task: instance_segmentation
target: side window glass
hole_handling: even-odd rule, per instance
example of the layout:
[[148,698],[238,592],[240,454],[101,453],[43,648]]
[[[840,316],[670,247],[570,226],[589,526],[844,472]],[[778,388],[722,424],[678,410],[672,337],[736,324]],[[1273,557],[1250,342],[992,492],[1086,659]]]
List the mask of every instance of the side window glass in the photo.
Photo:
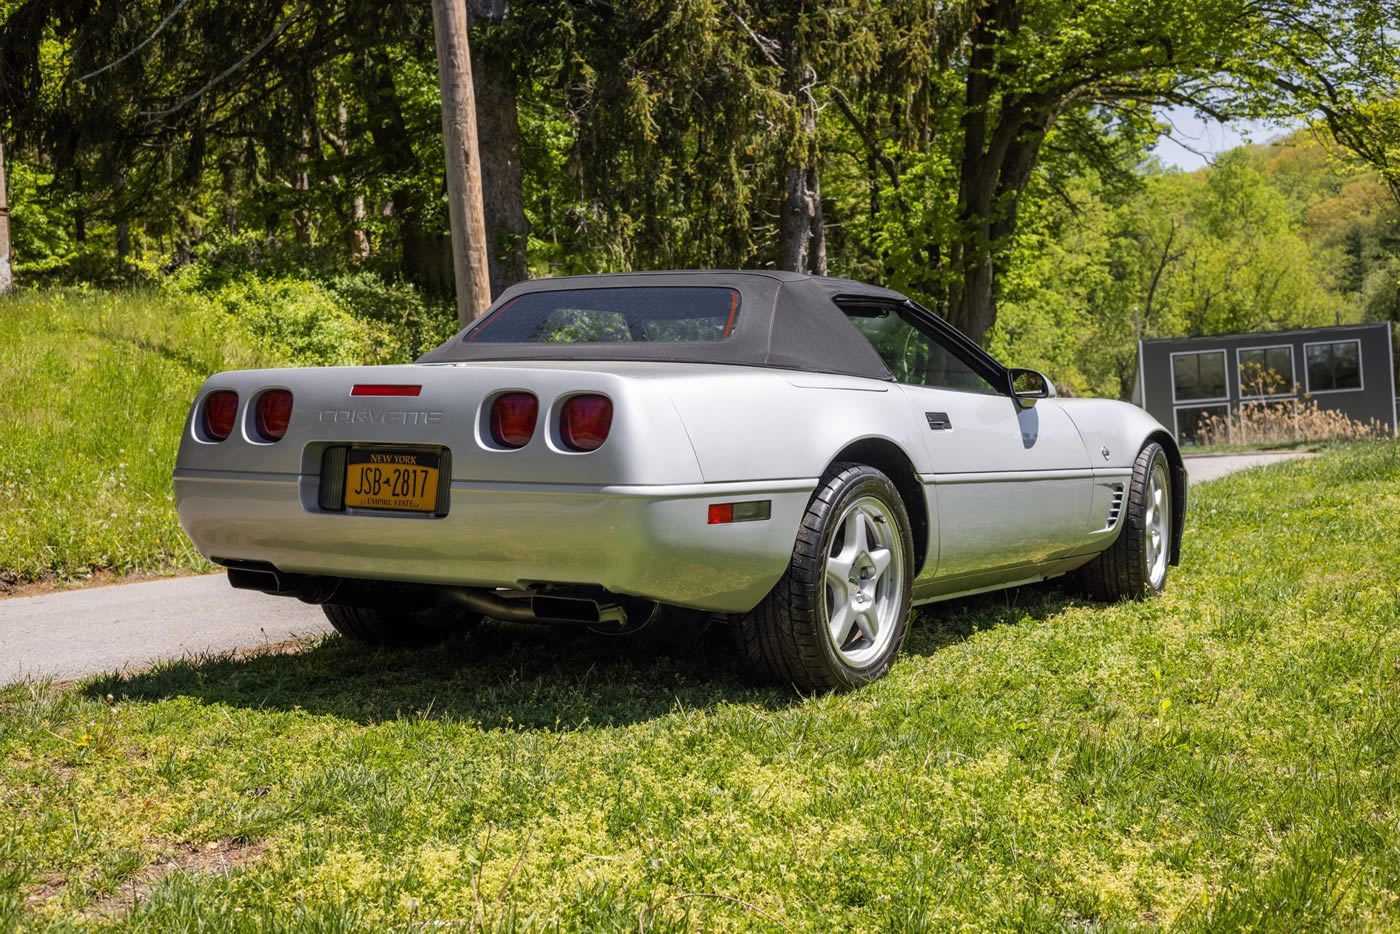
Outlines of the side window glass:
[[898,382],[908,385],[926,386],[990,394],[1002,393],[970,366],[939,343],[906,321],[892,309],[862,306],[847,310],[849,320],[870,342]]

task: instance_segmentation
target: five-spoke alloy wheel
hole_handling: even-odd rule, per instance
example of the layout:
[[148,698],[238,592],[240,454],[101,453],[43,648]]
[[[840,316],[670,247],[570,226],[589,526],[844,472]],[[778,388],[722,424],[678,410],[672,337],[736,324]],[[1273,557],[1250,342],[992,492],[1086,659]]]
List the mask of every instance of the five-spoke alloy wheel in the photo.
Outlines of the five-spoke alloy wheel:
[[1165,461],[1160,458],[1153,461],[1145,501],[1144,527],[1146,531],[1145,542],[1145,564],[1149,589],[1154,592],[1161,590],[1165,583],[1169,556],[1171,536],[1171,496]]
[[838,463],[831,466],[811,500],[801,525],[788,569],[768,597],[736,626],[739,643],[747,659],[765,674],[807,690],[849,689],[879,678],[889,669],[905,637],[910,609],[914,554],[909,518],[897,489],[886,474],[868,465]]
[[855,668],[862,668],[883,654],[897,629],[898,615],[903,607],[903,568],[905,556],[895,520],[883,503],[874,496],[864,496],[848,505],[838,520],[826,560],[826,589],[825,612],[831,645],[844,661]]
[[1074,573],[1072,581],[1090,597],[1102,600],[1142,599],[1160,591],[1165,587],[1171,555],[1173,535],[1173,493],[1166,453],[1160,444],[1151,442],[1144,446],[1136,459],[1118,536],[1112,545]]

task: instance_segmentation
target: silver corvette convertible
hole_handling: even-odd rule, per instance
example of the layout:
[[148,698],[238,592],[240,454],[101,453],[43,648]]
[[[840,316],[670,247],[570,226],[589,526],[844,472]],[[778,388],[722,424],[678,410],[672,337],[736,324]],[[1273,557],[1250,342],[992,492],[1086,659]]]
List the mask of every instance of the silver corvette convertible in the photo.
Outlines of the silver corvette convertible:
[[352,638],[385,644],[424,643],[485,616],[626,629],[671,609],[682,619],[717,618],[735,627],[740,650],[767,675],[806,689],[848,688],[882,676],[897,655],[914,605],[1068,574],[1074,587],[1099,599],[1143,598],[1161,589],[1180,552],[1187,474],[1172,435],[1137,406],[1107,400],[1057,399],[1051,382],[1037,371],[1005,368],[944,322],[899,293],[850,281],[771,272],[665,272],[539,280],[511,287],[478,320],[412,365],[238,371],[216,374],[201,387],[185,427],[173,481],[181,523],[201,553],[226,568],[231,585],[321,604],[334,627]]

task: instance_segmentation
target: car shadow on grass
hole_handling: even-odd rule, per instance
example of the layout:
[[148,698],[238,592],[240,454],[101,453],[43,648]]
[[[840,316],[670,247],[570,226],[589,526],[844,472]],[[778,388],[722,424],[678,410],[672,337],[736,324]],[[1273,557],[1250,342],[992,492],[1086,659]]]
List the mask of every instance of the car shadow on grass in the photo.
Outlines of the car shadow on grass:
[[736,659],[729,631],[718,625],[697,636],[671,631],[645,632],[632,636],[608,636],[559,627],[488,622],[469,633],[426,650],[377,650],[338,636],[322,638],[303,651],[240,657],[222,655],[171,661],[142,672],[102,676],[83,685],[86,695],[149,702],[184,696],[208,703],[260,709],[297,710],[368,724],[418,717],[469,722],[484,728],[571,730],[584,725],[620,726],[664,716],[677,709],[700,709],[736,703],[776,710],[801,701],[794,692],[759,682]]
[[983,631],[1006,625],[1017,625],[1028,619],[1043,621],[1082,601],[1064,589],[1061,580],[1052,580],[924,605],[916,610],[903,650],[905,655],[932,656]]
[[[730,631],[719,624],[699,633],[664,627],[631,636],[610,636],[561,627],[487,622],[472,632],[431,648],[416,650],[375,649],[337,636],[323,638],[304,650],[242,657],[222,655],[175,660],[139,673],[104,675],[84,685],[86,695],[148,702],[187,696],[205,703],[326,715],[367,725],[415,717],[469,722],[483,728],[571,730],[584,726],[622,726],[661,717],[679,709],[706,709],[729,703],[776,711],[804,701],[803,695],[786,686],[763,683],[750,674],[737,655]],[[1054,615],[1073,601],[1052,582],[939,603],[916,610],[903,654],[929,657],[993,627]]]

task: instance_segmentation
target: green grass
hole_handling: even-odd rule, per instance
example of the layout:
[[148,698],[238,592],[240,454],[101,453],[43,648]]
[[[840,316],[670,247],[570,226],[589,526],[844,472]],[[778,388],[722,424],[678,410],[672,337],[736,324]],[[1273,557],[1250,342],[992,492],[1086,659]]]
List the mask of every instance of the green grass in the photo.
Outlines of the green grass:
[[178,662],[141,675],[99,677],[72,691],[23,684],[0,691],[0,922],[36,929],[279,931],[516,929],[621,930],[1273,929],[1393,929],[1400,925],[1400,591],[1400,446],[1376,441],[1335,448],[1315,459],[1252,471],[1196,488],[1183,561],[1164,596],[1142,604],[1090,606],[1049,585],[932,607],[919,616],[904,657],[886,680],[855,694],[802,698],[747,682],[719,634],[694,651],[525,629],[485,628],[438,651],[372,652],[331,637],[296,655]]
[[121,293],[75,290],[26,291],[0,301],[0,585],[33,580],[82,578],[94,572],[207,568],[181,531],[174,513],[170,478],[180,431],[196,389],[207,375],[224,368],[275,364],[273,356],[251,350],[251,341],[232,318],[193,298],[160,293]]

